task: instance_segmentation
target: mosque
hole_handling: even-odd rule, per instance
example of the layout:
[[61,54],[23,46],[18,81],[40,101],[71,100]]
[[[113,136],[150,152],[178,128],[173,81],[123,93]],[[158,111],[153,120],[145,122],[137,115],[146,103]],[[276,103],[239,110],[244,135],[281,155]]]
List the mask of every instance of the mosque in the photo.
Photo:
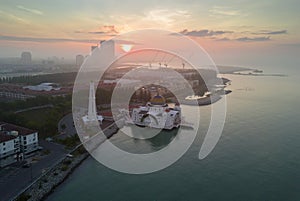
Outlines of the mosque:
[[174,108],[169,107],[167,103],[166,102],[164,97],[160,95],[155,95],[145,106],[141,106],[138,108],[134,108],[132,112],[132,119],[133,123],[139,126],[142,126],[154,128],[171,130],[171,129],[179,127],[181,122],[181,109],[179,104],[176,104]]

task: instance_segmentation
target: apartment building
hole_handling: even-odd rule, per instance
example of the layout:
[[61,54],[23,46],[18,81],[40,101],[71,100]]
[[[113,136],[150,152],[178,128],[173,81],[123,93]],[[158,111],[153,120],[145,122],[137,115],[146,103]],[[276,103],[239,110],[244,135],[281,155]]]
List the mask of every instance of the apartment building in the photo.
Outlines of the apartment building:
[[3,122],[0,122],[0,167],[2,167],[13,163],[22,160],[31,153],[38,150],[39,146],[38,145],[38,132],[30,129],[15,125]]

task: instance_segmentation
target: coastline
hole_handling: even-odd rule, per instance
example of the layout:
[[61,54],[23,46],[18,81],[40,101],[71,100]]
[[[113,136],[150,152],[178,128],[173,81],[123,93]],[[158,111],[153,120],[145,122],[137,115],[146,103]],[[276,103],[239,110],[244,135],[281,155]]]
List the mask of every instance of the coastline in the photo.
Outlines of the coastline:
[[[75,169],[87,159],[90,155],[85,149],[82,143],[77,146],[67,155],[59,161],[50,169],[30,184],[17,195],[10,200],[12,201],[25,200],[29,201],[33,201],[46,200],[49,195],[72,174]],[[115,122],[113,122],[103,130],[108,139],[117,133],[118,129],[106,129],[111,127],[118,128],[114,126]]]
[[53,190],[67,179],[67,178],[89,155],[83,148],[81,144],[74,149],[69,153],[74,155],[74,157],[65,157],[57,163],[49,170],[34,181],[17,195],[10,200],[25,200],[32,201],[43,200],[49,195],[50,195]]
[[47,199],[48,196],[54,192],[55,188],[59,186],[61,184],[66,180],[67,180],[69,176],[73,173],[76,168],[81,165],[84,161],[85,160],[90,156],[88,153],[84,154],[83,158],[76,163],[70,170],[62,179],[62,180],[53,186],[50,191],[43,195],[44,196],[40,199],[43,200]]
[[[43,175],[30,186],[14,200],[20,200],[20,197],[25,196],[31,196],[26,199],[30,201],[41,200],[46,200],[48,196],[52,194],[55,190],[58,187],[65,181],[66,181],[76,168],[84,162],[90,155],[85,149],[83,153],[73,158],[69,166],[68,170],[62,171],[63,164],[64,166],[67,160],[71,160],[66,157],[53,168],[49,170],[50,171]],[[207,100],[204,101],[205,103],[197,105],[199,106],[212,104],[218,101],[218,100],[223,97],[219,96],[211,101],[211,97],[207,97]],[[112,136],[117,133],[118,129],[116,130],[110,131],[111,133],[106,134],[108,140]],[[224,85],[225,84],[231,81],[226,78]],[[80,146],[76,147],[76,150],[83,146],[81,143]],[[111,125],[115,125],[114,121]],[[227,74],[232,74],[231,72]],[[62,174],[57,174],[59,172]],[[228,93],[223,93],[226,94]]]
[[[29,201],[40,200],[45,200],[54,190],[57,187],[65,181],[73,172],[85,159],[89,157],[89,153],[83,153],[72,161],[71,165],[69,166],[68,170],[64,171],[62,169],[64,166],[64,162],[68,160],[65,160],[54,169],[53,170],[49,172],[49,174],[44,176],[44,178],[39,182],[36,182],[34,186],[30,189],[30,193],[31,199],[30,197]],[[50,183],[46,185],[42,185],[42,189],[41,186],[41,182],[45,182]],[[58,171],[59,171],[64,172],[61,174],[56,175]]]

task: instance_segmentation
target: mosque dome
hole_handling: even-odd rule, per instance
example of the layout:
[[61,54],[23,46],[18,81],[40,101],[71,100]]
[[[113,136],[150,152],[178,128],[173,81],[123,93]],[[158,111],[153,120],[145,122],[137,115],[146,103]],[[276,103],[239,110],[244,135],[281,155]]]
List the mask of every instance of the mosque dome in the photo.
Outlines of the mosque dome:
[[166,103],[165,98],[159,95],[157,95],[153,97],[150,101],[151,104],[154,105],[162,105],[160,106],[166,105]]

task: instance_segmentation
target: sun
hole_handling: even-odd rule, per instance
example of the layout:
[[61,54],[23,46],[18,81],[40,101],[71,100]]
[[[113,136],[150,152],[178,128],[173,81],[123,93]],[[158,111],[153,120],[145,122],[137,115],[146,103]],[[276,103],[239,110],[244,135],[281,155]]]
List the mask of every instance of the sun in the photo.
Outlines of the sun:
[[128,44],[122,44],[121,47],[123,51],[128,52],[132,49],[132,45]]

